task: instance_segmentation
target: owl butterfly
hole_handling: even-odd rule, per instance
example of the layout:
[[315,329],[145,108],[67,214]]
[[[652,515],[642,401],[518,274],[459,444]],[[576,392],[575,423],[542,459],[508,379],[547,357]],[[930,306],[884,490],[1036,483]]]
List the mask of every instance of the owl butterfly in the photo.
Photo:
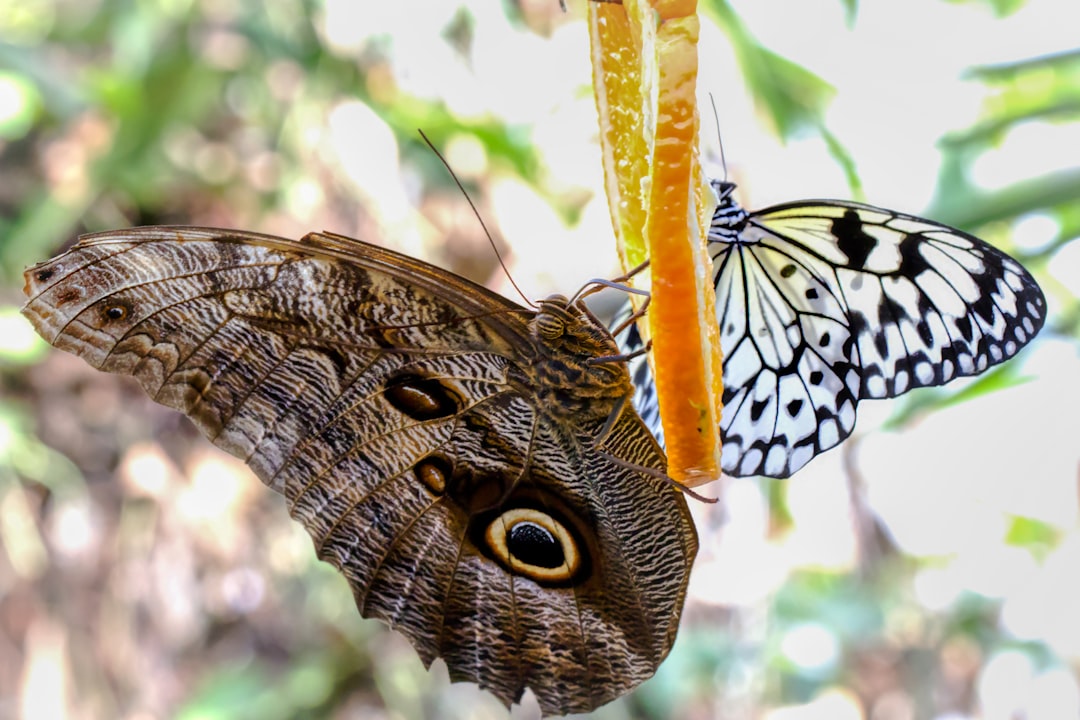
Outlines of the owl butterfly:
[[674,640],[698,540],[683,496],[663,478],[664,454],[628,402],[633,390],[611,335],[580,302],[553,295],[529,310],[435,266],[342,236],[314,232],[297,241],[238,231],[180,227],[146,227],[84,236],[69,252],[26,271],[26,315],[44,339],[106,371],[133,375],[155,401],[184,412],[214,444],[245,460],[262,482],[285,496],[290,514],[308,529],[318,555],[345,574],[362,616],[382,619],[409,638],[426,666],[443,657],[452,680],[477,682],[509,706],[531,687],[544,713],[586,712],[628,691],[653,674]]
[[[958,377],[975,375],[1013,356],[1038,333],[1045,320],[1046,301],[1034,279],[1017,261],[978,238],[929,220],[853,202],[814,200],[783,204],[755,212],[746,211],[734,201],[732,182],[711,181],[719,199],[708,234],[723,359],[722,469],[730,475],[786,477],[852,434],[859,400],[894,397],[918,387],[938,386]],[[643,358],[630,363],[636,387],[635,406],[662,441],[654,384]],[[634,328],[622,340],[623,352],[634,352],[642,343]]]

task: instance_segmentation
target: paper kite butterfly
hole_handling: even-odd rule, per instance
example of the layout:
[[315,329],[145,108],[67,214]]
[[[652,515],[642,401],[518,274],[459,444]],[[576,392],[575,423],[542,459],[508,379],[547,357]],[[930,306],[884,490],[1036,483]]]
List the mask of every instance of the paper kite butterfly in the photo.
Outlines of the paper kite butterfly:
[[[787,477],[852,434],[859,400],[895,397],[914,388],[941,385],[958,377],[975,375],[1014,356],[1043,326],[1047,307],[1043,293],[1027,270],[1003,252],[967,233],[918,217],[853,202],[816,200],[786,203],[755,212],[746,211],[733,199],[734,183],[714,179],[711,183],[719,198],[708,235],[723,357],[722,469],[729,475]],[[640,355],[630,365],[636,389],[634,405],[662,442],[655,389],[646,360]],[[641,347],[641,337],[633,327],[620,342],[625,353]]]

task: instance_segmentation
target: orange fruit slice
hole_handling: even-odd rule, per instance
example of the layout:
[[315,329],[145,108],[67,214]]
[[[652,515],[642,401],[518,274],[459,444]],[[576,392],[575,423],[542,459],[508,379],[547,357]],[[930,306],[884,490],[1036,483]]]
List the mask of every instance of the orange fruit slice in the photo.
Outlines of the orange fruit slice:
[[644,337],[652,340],[651,362],[667,450],[669,476],[691,487],[720,478],[719,420],[722,407],[722,367],[710,259],[704,242],[715,200],[699,164],[696,95],[698,22],[695,0],[625,0],[621,3],[588,2],[594,85],[600,122],[606,190],[623,268],[627,271],[649,258],[649,270],[633,278],[633,285],[651,290],[651,302],[644,322],[638,323]]

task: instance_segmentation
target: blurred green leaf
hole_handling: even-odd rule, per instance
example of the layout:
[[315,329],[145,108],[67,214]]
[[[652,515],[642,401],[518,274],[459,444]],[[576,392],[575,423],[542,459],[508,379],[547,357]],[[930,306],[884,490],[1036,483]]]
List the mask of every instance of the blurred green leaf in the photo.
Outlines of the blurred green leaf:
[[1013,516],[1006,537],[1006,542],[1013,545],[1029,549],[1042,555],[1050,548],[1056,546],[1061,537],[1061,530],[1037,519],[1021,516]]
[[1034,212],[1051,210],[1062,205],[1070,205],[1080,198],[1080,168],[1059,171],[1036,178],[1017,182],[999,190],[987,191],[975,188],[967,178],[966,169],[969,163],[956,156],[944,156],[934,200],[926,212],[927,216],[950,226],[971,230],[996,222],[1012,220]]
[[781,137],[788,138],[800,130],[821,128],[823,111],[834,92],[833,87],[812,72],[764,47],[755,39],[726,0],[706,0],[702,8],[714,17],[727,34],[732,43],[747,85],[761,109],[770,117]]
[[849,28],[853,26],[857,16],[858,10],[858,0],[841,0],[845,10],[845,19],[846,23]]
[[820,128],[821,137],[825,140],[830,154],[840,165],[843,170],[852,196],[856,199],[863,200],[865,196],[854,158],[835,135],[823,124]]
[[1060,215],[1063,231],[1060,239],[1075,237],[1074,223],[1068,220],[1080,194],[1080,167],[1058,170],[1039,177],[1029,178],[992,191],[974,185],[968,171],[980,156],[997,146],[1009,131],[1025,123],[1034,121],[1055,123],[1080,120],[1080,50],[993,66],[974,68],[969,75],[985,84],[989,95],[983,117],[974,127],[949,133],[941,140],[942,158],[935,195],[927,214],[944,223],[966,229],[975,229],[997,222],[1008,221],[1037,211]]
[[873,586],[862,582],[852,574],[805,571],[794,574],[778,593],[774,603],[774,615],[777,622],[776,631],[781,632],[790,625],[811,621],[822,621],[840,635],[852,638],[875,634],[882,627],[884,610]]
[[946,153],[961,153],[983,150],[998,142],[1007,130],[1024,121],[1037,119],[1055,122],[1080,119],[1080,50],[1069,53],[1064,53],[993,66],[974,67],[969,72],[967,77],[984,83],[992,94],[986,104],[985,115],[974,127],[949,133],[942,139],[941,146]]
[[1027,0],[947,0],[953,4],[970,3],[976,3],[984,5],[992,9],[997,17],[1005,17],[1014,13],[1026,4]]
[[1005,363],[983,373],[958,390],[935,389],[929,388],[916,390],[906,395],[898,403],[897,409],[881,427],[886,430],[898,430],[911,422],[919,415],[947,408],[985,395],[1021,385],[1029,381],[1028,377],[1021,375],[1016,363]]
[[772,478],[762,477],[759,481],[762,485],[763,494],[768,500],[768,505],[770,512],[770,532],[776,534],[782,533],[790,529],[794,524],[787,501],[787,483],[782,480]]
[[177,713],[178,720],[219,720],[253,718],[264,718],[270,720],[285,716],[281,713],[288,708],[274,707],[274,702],[267,702],[267,695],[272,694],[271,683],[258,665],[243,665],[233,668],[217,667],[210,679],[200,688],[196,689],[191,698]]

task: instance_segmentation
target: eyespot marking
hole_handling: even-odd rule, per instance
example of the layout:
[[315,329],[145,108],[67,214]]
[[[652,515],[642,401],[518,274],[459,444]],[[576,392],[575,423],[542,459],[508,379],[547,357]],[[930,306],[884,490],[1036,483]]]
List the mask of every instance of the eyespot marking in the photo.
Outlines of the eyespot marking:
[[384,391],[384,396],[393,407],[414,420],[425,421],[446,417],[456,414],[462,405],[461,400],[456,392],[438,379],[428,378],[413,374],[405,374],[390,379]]
[[414,469],[414,473],[417,479],[435,495],[441,495],[445,492],[446,486],[452,470],[450,464],[445,458],[438,456],[430,456],[418,462]]
[[559,584],[573,581],[584,565],[583,549],[568,527],[554,516],[536,508],[526,507],[516,507],[504,511],[493,519],[488,525],[483,538],[488,550],[493,554],[496,560],[511,572],[545,584]]

